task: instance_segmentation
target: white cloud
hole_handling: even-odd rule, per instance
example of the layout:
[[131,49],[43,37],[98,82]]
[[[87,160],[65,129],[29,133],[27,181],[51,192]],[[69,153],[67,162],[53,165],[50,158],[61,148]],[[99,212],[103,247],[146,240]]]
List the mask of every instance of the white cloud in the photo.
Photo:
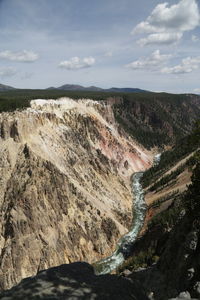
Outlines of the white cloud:
[[156,45],[163,44],[170,44],[175,43],[181,39],[183,34],[181,33],[176,33],[170,32],[172,33],[156,33],[148,35],[147,38],[143,38],[138,41],[137,43],[141,46],[143,46],[153,44],[158,44]]
[[167,2],[160,4],[156,6],[149,17],[144,21],[140,23],[133,29],[132,34],[151,34],[146,38],[140,39],[139,42],[140,45],[155,44],[155,43],[162,44],[171,44],[176,42],[180,40],[182,36],[185,31],[189,31],[195,29],[200,23],[200,15],[198,7],[196,0],[182,0],[174,5],[169,6]]
[[199,40],[199,39],[196,35],[192,35],[191,39],[192,39],[193,42],[198,42]]
[[189,57],[182,59],[182,60],[180,64],[172,67],[166,67],[161,70],[162,73],[173,74],[177,74],[190,73],[195,70],[200,68],[200,56],[192,58],[193,57]]
[[86,68],[88,68],[95,64],[95,58],[91,57],[86,57],[82,59],[78,57],[73,57],[69,60],[68,60],[60,62],[59,67],[64,68],[70,70],[76,70]]
[[15,52],[8,50],[0,52],[0,57],[1,59],[5,59],[13,61],[22,62],[32,62],[36,61],[39,57],[40,56],[36,53],[32,51],[22,50],[24,51],[19,52]]
[[194,88],[194,92],[200,94],[200,88],[196,88],[195,90]]
[[8,77],[12,76],[16,74],[16,70],[14,68],[10,67],[5,67],[7,68],[1,68],[0,71],[0,77],[4,78],[2,77]]
[[166,61],[172,57],[172,55],[170,54],[160,54],[160,50],[156,50],[148,57],[141,58],[125,66],[132,69],[143,69],[147,68],[149,69],[157,67],[161,65],[166,62]]

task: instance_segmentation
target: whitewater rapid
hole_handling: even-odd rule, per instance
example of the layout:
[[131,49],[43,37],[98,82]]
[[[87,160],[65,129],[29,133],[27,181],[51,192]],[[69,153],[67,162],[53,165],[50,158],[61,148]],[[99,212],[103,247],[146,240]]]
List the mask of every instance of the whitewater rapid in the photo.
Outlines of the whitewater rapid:
[[[105,274],[109,273],[114,270],[122,264],[129,254],[131,248],[133,244],[136,240],[139,233],[143,226],[147,207],[145,202],[144,193],[140,180],[144,172],[138,172],[132,175],[132,192],[134,197],[133,202],[133,222],[131,228],[131,230],[118,241],[116,248],[112,255],[101,260],[93,264],[96,274],[100,275],[101,274]],[[154,165],[158,164],[160,160],[161,154],[157,154],[154,158]]]

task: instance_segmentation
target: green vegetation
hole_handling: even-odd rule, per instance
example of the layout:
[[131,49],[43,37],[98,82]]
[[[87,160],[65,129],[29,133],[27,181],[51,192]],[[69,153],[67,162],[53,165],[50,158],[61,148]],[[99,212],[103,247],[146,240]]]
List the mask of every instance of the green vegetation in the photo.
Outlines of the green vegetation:
[[175,171],[173,171],[169,174],[165,176],[164,176],[158,181],[153,185],[151,186],[149,190],[152,191],[158,190],[156,191],[158,191],[159,188],[162,188],[166,186],[173,180],[177,178],[177,176],[183,172],[186,166],[186,164],[179,166]]
[[[191,180],[192,182],[188,189],[184,198],[184,205],[189,215],[193,218],[198,217],[199,219],[200,215],[200,151],[198,151],[194,157],[194,161],[196,165],[195,170],[194,168],[193,174]],[[191,143],[193,143],[199,146],[200,146],[200,120],[196,122],[195,127],[193,131],[193,133],[190,138]]]
[[[166,151],[161,155],[161,159],[159,164],[151,168],[145,172],[142,179],[142,183],[144,188],[148,186],[154,182],[158,180],[158,178],[162,176],[163,173],[169,169],[179,161],[193,152],[196,151],[196,153],[186,162],[185,166],[189,167],[194,166],[197,162],[197,158],[199,151],[197,151],[200,145],[200,121],[196,121],[195,125],[194,125],[192,133],[188,136],[187,136],[180,140],[178,140],[174,147],[170,150]],[[182,172],[181,168],[160,179],[151,189],[154,190],[163,184],[165,184],[174,178],[177,177],[180,172]]]
[[114,94],[116,93],[97,92],[73,91],[51,90],[13,90],[5,92],[0,92],[0,112],[7,111],[13,111],[17,109],[22,109],[30,106],[30,100],[35,99],[56,99],[62,97],[69,97],[73,99],[90,98],[88,99],[101,100],[106,99],[110,96],[116,95]]
[[[168,209],[153,217],[148,226],[148,230],[152,230],[150,229],[158,225],[165,229],[165,230],[169,230],[172,229],[177,222],[179,218],[178,217],[182,208],[183,208],[182,203],[182,196],[178,195],[180,196],[175,197],[175,199],[172,204]],[[179,198],[179,202],[178,200]]]
[[163,248],[168,237],[169,231],[179,222],[180,218],[180,214],[183,209],[182,198],[183,200],[183,195],[178,195],[177,192],[174,196],[174,200],[168,209],[164,211],[153,217],[148,225],[148,229],[144,236],[139,239],[134,246],[135,253],[130,257],[118,268],[117,272],[122,273],[126,269],[132,270],[136,270],[139,268],[145,268],[152,265],[153,263],[157,263],[162,252],[162,248]]
[[[185,193],[181,194],[176,191],[164,198],[160,198],[158,202],[152,204],[151,208],[156,207],[168,200],[172,201],[171,205],[165,210],[159,213],[152,218],[148,225],[148,229],[145,234],[138,240],[134,246],[134,254],[124,262],[122,266],[118,269],[118,273],[121,273],[125,269],[134,270],[140,267],[147,267],[158,261],[161,254],[170,236],[170,232],[180,221],[183,217],[187,224],[194,224],[191,226],[200,226],[200,154],[200,150],[197,150],[186,162],[185,164],[180,166],[176,171],[164,177],[153,186],[153,189],[160,187],[176,177],[186,166],[193,169],[192,182]],[[163,171],[166,167],[167,161],[171,166],[175,163],[190,151],[191,152],[200,146],[200,121],[197,121],[194,127],[192,134],[184,140],[184,143],[178,145],[182,145],[182,149],[176,147],[171,151],[167,151],[167,159],[165,158],[161,165],[163,167],[156,166],[157,173],[152,173],[155,177],[159,171]],[[169,161],[171,157],[172,161]],[[151,180],[155,182],[155,179]]]
[[[174,144],[179,139],[190,133],[193,121],[200,115],[200,109],[190,100],[193,96],[183,95],[176,95],[164,93],[141,93],[139,94],[127,94],[123,96],[123,101],[117,103],[114,107],[115,116],[118,122],[131,136],[135,138],[148,149],[157,146],[161,148],[165,145]],[[188,114],[188,109],[193,113]]]
[[159,260],[159,256],[157,255],[155,255],[155,251],[153,247],[149,247],[148,249],[140,252],[136,255],[129,258],[116,270],[118,275],[119,274],[121,273],[126,269],[132,270],[130,271],[136,270],[139,268],[145,268],[152,264],[157,262]]
[[192,178],[192,183],[189,187],[187,192],[184,198],[184,205],[189,215],[193,218],[198,217],[199,219],[200,215],[200,158],[199,156],[198,162],[195,168],[191,180]]
[[197,161],[196,162],[196,157],[197,155],[200,151],[198,150],[197,150],[194,155],[193,155],[183,164],[181,164],[178,168],[166,175],[161,177],[161,179],[159,180],[148,189],[152,192],[155,191],[156,191],[170,185],[171,184],[177,179],[178,175],[182,173],[185,169],[189,168],[192,171],[193,166],[195,166]]
[[174,190],[174,191],[170,193],[165,196],[161,197],[157,200],[148,206],[148,209],[152,208],[156,208],[160,207],[162,203],[164,203],[169,200],[172,201],[176,200],[179,192],[179,190]]
[[[191,136],[188,136],[180,140],[178,140],[174,147],[170,150],[166,151],[161,155],[161,159],[159,164],[151,168],[145,172],[142,179],[142,183],[144,188],[150,185],[154,182],[158,180],[163,174],[165,172],[168,170],[179,161],[187,156],[194,151],[197,150],[198,146],[196,143],[192,143],[191,140]],[[168,182],[174,178],[176,178],[182,171],[180,166],[180,169],[178,169],[167,176],[161,178],[159,182],[157,182],[152,190],[154,190],[158,187]],[[189,167],[192,163],[193,158],[191,158],[187,163]]]
[[[149,149],[155,146],[157,146],[161,147],[166,143],[170,143],[170,139],[168,136],[166,139],[166,134],[162,133],[158,133],[156,134],[147,128],[145,129],[140,128],[143,126],[138,125],[136,121],[134,119],[130,121],[131,126],[129,126],[124,118],[121,117],[120,114],[115,112],[115,117],[117,121],[124,129],[128,134],[134,138],[140,143],[145,146]],[[134,130],[133,128],[134,126]]]

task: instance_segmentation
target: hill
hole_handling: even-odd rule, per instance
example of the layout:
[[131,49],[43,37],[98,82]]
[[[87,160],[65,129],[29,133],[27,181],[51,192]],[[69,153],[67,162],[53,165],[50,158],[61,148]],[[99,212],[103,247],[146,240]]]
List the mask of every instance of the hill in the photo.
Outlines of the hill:
[[3,91],[3,92],[6,91],[14,90],[16,88],[2,84],[0,84],[0,92]]
[[108,89],[104,89],[99,87],[94,86],[86,87],[81,86],[81,85],[66,84],[56,88],[54,87],[47,88],[50,89],[66,90],[69,91],[93,91],[106,92],[111,93],[109,92],[126,93],[137,93],[148,92],[146,91],[141,89],[135,88],[119,88],[113,87]]

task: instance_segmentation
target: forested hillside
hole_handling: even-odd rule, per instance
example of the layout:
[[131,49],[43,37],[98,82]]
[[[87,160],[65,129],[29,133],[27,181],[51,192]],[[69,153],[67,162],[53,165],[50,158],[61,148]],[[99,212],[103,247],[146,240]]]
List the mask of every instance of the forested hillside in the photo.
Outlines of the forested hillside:
[[114,106],[116,119],[129,134],[135,137],[142,144],[146,147],[150,148],[155,146],[172,145],[179,139],[190,133],[194,120],[196,120],[200,114],[200,97],[193,95],[177,95],[162,93],[142,93],[144,94],[130,95],[124,95],[123,100]]

